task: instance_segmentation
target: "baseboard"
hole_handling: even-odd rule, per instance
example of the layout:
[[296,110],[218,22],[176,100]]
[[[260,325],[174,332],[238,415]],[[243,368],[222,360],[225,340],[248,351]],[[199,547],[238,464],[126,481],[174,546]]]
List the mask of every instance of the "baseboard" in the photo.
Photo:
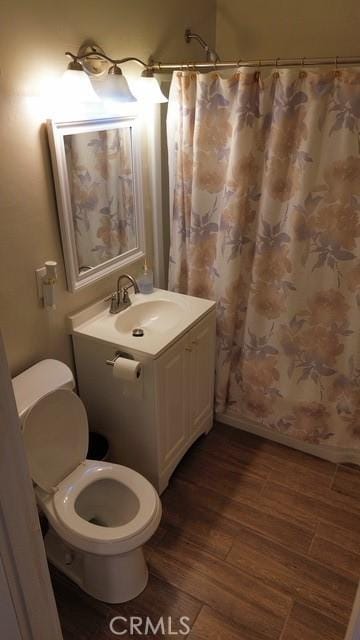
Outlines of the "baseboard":
[[350,463],[360,465],[360,451],[352,449],[343,449],[332,447],[326,444],[316,445],[301,441],[249,420],[245,422],[237,415],[230,412],[216,414],[216,421],[229,425],[233,427],[279,443],[281,444],[338,464],[345,463]]

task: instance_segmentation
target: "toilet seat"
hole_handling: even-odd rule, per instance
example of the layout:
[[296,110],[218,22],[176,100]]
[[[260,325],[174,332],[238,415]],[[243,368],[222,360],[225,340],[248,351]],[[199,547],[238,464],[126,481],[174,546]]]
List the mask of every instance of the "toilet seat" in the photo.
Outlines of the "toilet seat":
[[[60,521],[81,539],[90,541],[95,539],[105,543],[124,542],[142,532],[151,522],[156,512],[158,502],[158,498],[154,488],[145,478],[133,470],[117,464],[93,462],[89,461],[75,470],[72,474],[61,483],[53,498],[54,508]],[[77,499],[85,489],[95,483],[105,479],[113,480],[132,491],[138,500],[138,509],[136,515],[125,524],[118,526],[99,526],[88,521],[78,514],[75,507]]]

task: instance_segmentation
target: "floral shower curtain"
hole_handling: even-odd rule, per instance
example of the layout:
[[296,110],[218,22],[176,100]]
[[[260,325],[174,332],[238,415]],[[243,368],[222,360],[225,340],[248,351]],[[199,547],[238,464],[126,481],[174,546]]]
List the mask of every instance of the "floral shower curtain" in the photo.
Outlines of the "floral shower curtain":
[[258,423],[282,433],[310,443],[353,449],[360,449],[360,354],[359,350],[360,292],[360,71],[356,69],[316,71],[275,70],[265,79],[248,69],[240,69],[232,77],[225,79],[214,73],[203,75],[187,72],[175,73],[172,81],[168,117],[168,137],[170,170],[171,224],[170,288],[180,292],[217,300],[217,325],[216,412]]
[[65,151],[70,187],[77,253],[80,271],[87,267],[97,265],[129,250],[136,246],[136,227],[134,209],[131,137],[129,128],[116,129],[74,134],[65,136]]

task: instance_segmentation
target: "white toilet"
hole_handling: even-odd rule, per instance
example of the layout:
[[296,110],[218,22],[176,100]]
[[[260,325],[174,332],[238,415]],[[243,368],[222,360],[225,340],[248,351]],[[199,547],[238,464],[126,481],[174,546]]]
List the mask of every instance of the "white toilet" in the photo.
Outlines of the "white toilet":
[[148,572],[141,546],[155,533],[161,518],[161,502],[155,489],[144,477],[129,468],[115,464],[86,460],[88,445],[88,422],[85,408],[80,398],[73,392],[74,380],[71,370],[64,364],[55,360],[44,360],[31,367],[12,380],[19,416],[21,420],[26,451],[38,505],[47,517],[50,527],[45,537],[45,547],[49,561],[92,596],[100,600],[111,603],[125,602],[137,596],[147,585]]

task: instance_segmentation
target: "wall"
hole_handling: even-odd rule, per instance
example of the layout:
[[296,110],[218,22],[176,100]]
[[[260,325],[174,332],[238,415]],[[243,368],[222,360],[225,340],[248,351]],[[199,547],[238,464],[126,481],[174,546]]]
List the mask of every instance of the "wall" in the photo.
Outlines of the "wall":
[[[157,59],[170,61],[194,59],[200,52],[195,44],[186,45],[183,38],[184,29],[189,26],[200,31],[213,45],[215,38],[215,0],[181,1],[141,0],[104,0],[100,3],[96,0],[63,1],[58,3],[41,0],[3,0],[0,33],[0,107],[1,119],[0,144],[0,321],[12,373],[16,373],[42,357],[56,357],[72,364],[71,342],[65,332],[64,321],[66,315],[109,293],[115,286],[115,275],[74,295],[66,291],[64,271],[52,176],[45,128],[34,114],[29,111],[27,97],[36,93],[44,77],[61,73],[66,66],[65,50],[76,51],[83,40],[92,38],[109,53],[121,57],[131,54],[146,60],[151,54]],[[58,303],[56,312],[48,314],[38,306],[34,270],[42,265],[47,258],[59,261]]]
[[[40,358],[54,356],[72,364],[71,344],[64,328],[64,316],[107,294],[114,287],[115,275],[76,294],[67,293],[66,288],[52,177],[45,129],[28,109],[26,98],[34,93],[44,76],[61,73],[65,66],[64,50],[76,50],[84,39],[91,37],[108,51],[118,56],[135,55],[145,59],[150,55],[163,61],[204,59],[197,43],[186,45],[183,39],[184,29],[189,26],[198,31],[214,46],[216,22],[216,45],[222,59],[295,56],[336,55],[359,55],[358,25],[360,21],[360,6],[356,0],[333,0],[330,5],[326,0],[306,0],[302,2],[274,0],[270,3],[255,0],[239,3],[234,0],[218,0],[216,13],[214,0],[153,1],[141,0],[105,0],[100,4],[94,0],[80,0],[76,3],[65,0],[57,5],[47,0],[3,0],[0,30],[0,111],[1,115],[0,148],[0,321],[13,375]],[[60,265],[60,279],[58,287],[58,308],[54,314],[46,314],[37,303],[34,270],[47,259],[57,259]]]
[[359,31],[358,26],[360,22],[360,3],[356,0],[299,0],[248,0],[241,2],[234,0],[217,0],[217,50],[222,59],[248,59],[285,57],[340,56],[345,55],[352,56],[360,56]]

